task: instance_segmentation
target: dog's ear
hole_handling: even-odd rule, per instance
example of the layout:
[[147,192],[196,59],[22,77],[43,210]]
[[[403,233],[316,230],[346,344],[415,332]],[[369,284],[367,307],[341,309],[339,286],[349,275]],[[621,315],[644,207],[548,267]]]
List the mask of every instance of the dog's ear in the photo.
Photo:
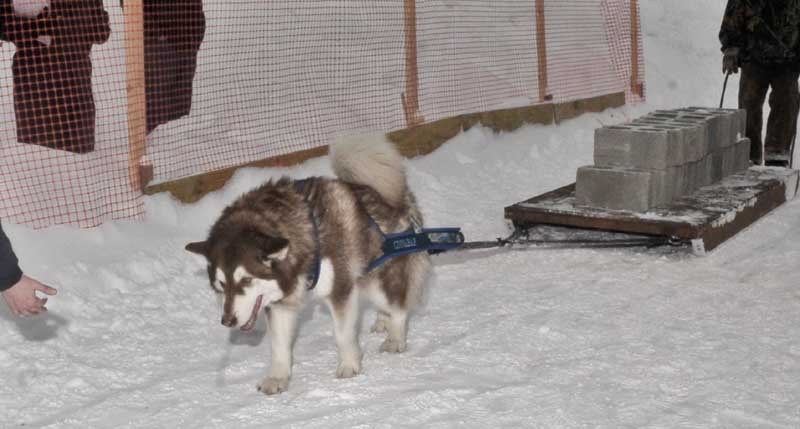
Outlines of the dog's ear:
[[203,241],[201,242],[194,242],[190,243],[185,246],[185,250],[200,255],[207,256],[208,248],[208,241]]
[[275,261],[279,261],[283,260],[287,257],[289,249],[289,241],[281,237],[273,237],[265,235],[261,235],[258,245],[261,255],[262,262],[266,264]]

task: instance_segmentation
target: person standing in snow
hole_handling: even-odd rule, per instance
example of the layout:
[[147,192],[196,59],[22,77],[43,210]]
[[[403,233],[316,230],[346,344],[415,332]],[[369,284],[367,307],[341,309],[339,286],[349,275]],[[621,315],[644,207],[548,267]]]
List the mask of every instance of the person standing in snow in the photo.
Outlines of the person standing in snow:
[[[747,110],[746,136],[751,140],[751,161],[759,165],[763,158],[768,165],[786,165],[789,161],[790,151],[796,132],[798,111],[800,107],[800,93],[798,89],[798,76],[800,72],[800,0],[728,0],[719,34],[723,55],[723,73],[737,73],[740,66],[743,72],[740,81],[738,107]],[[773,88],[769,97],[770,112],[763,152],[761,135],[762,125],[762,107],[769,87]]]
[[38,298],[34,292],[40,291],[47,295],[55,295],[57,290],[23,274],[18,264],[18,260],[12,248],[10,241],[4,232],[0,223],[0,292],[13,314],[17,316],[30,316],[39,314],[46,310],[47,298]]

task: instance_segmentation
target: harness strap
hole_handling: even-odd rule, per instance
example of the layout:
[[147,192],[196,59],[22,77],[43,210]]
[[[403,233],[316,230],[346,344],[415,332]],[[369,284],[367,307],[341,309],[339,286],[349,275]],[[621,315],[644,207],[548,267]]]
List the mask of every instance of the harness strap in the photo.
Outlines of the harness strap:
[[431,255],[460,247],[464,242],[464,237],[459,228],[445,228],[417,229],[419,224],[414,220],[412,222],[417,228],[413,227],[401,233],[385,234],[378,228],[383,237],[382,252],[384,253],[369,264],[366,271],[370,272],[392,258],[419,252],[426,251]]
[[310,290],[314,289],[319,279],[321,268],[321,255],[318,224],[314,215],[310,201],[309,193],[305,191],[305,186],[308,179],[304,179],[295,181],[295,190],[299,193],[303,195],[308,211],[309,218],[312,228],[314,244],[314,259],[310,268],[306,276],[306,289]]

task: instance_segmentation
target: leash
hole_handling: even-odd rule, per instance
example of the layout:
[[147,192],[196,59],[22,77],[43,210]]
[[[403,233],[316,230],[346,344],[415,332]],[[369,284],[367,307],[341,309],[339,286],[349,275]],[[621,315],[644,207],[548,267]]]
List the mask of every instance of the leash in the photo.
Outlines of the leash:
[[653,237],[603,240],[597,239],[562,239],[558,240],[542,239],[533,239],[529,238],[528,230],[516,228],[507,238],[498,238],[493,241],[476,241],[466,242],[454,250],[466,251],[471,250],[479,250],[495,248],[512,247],[524,248],[528,247],[565,249],[572,248],[625,248],[640,247],[651,248],[665,246],[681,246],[686,244],[685,240],[675,237]]
[[725,96],[728,79],[730,75],[730,72],[727,72],[725,76],[723,86],[722,93],[720,101],[719,108],[722,109]]

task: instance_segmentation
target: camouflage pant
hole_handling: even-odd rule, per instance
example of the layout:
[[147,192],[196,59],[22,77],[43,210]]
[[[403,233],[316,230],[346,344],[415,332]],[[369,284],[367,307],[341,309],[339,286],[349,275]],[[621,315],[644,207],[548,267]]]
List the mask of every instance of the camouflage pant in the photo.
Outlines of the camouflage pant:
[[775,68],[762,66],[752,63],[742,65],[738,102],[739,107],[747,110],[746,136],[751,140],[751,160],[759,164],[762,158],[762,141],[761,136],[763,119],[762,108],[768,89],[772,87],[769,97],[770,112],[768,117],[766,137],[764,141],[764,150],[768,153],[788,153],[796,132],[798,112],[800,108],[800,93],[798,89],[798,71],[794,71],[789,68]]

